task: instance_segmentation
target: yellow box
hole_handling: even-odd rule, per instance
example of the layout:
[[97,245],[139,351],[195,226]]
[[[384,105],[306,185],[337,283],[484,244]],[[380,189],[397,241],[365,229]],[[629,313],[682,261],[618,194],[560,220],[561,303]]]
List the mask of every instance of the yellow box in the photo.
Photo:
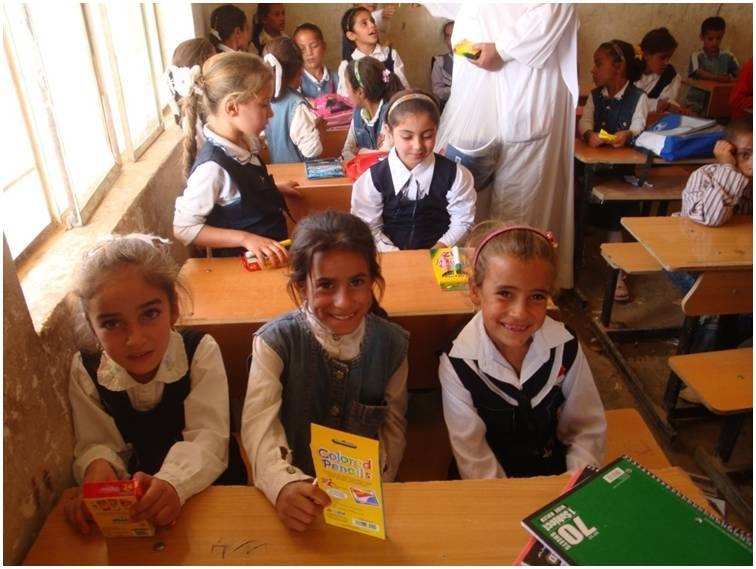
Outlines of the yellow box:
[[469,263],[466,249],[455,247],[447,248],[430,249],[430,254],[434,275],[440,287],[445,290],[464,290],[468,288],[469,274]]
[[105,537],[147,537],[156,535],[153,523],[145,520],[135,522],[130,519],[132,508],[142,496],[143,490],[137,481],[131,480],[115,480],[117,481],[83,483],[83,500],[93,519]]

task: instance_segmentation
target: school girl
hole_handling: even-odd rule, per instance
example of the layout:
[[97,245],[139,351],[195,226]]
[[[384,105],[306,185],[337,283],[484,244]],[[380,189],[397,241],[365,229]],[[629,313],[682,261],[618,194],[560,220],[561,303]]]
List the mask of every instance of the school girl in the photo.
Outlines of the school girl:
[[272,71],[259,57],[248,53],[236,52],[215,55],[206,62],[197,84],[201,96],[193,93],[190,100],[184,104],[190,125],[201,104],[207,118],[203,133],[207,141],[198,154],[194,132],[184,131],[184,161],[188,179],[183,195],[176,199],[174,218],[174,236],[184,244],[212,248],[214,255],[227,256],[250,251],[259,259],[268,258],[274,267],[286,261],[287,251],[279,242],[287,237],[287,229],[284,214],[286,208],[282,193],[298,195],[293,182],[276,184],[259,157],[259,135],[272,115],[271,104],[274,89]]
[[387,321],[374,293],[376,287],[381,293],[384,285],[370,229],[358,218],[342,212],[326,211],[314,214],[302,220],[294,231],[288,289],[300,307],[267,323],[254,336],[248,386],[242,418],[242,440],[252,464],[254,483],[275,506],[279,517],[288,528],[301,531],[307,528],[330,501],[328,494],[311,483],[315,474],[310,452],[310,426],[312,422],[379,440],[381,451],[380,463],[383,481],[394,481],[405,448],[407,359],[408,335],[402,328]]
[[[78,483],[134,478],[146,491],[134,508],[135,520],[147,519],[162,527],[175,520],[187,499],[212,484],[247,484],[246,470],[235,439],[230,436],[227,380],[219,347],[211,336],[195,331],[177,332],[172,329],[178,317],[178,267],[172,258],[167,241],[144,233],[108,237],[85,254],[74,275],[71,304],[86,349],[73,355],[69,393],[76,439],[73,470]],[[91,532],[91,522],[78,492],[64,507],[69,521],[82,533]]]
[[443,411],[456,465],[450,471],[453,478],[457,473],[463,478],[492,478],[555,475],[591,464],[602,465],[606,433],[604,410],[588,364],[575,335],[561,323],[547,317],[547,301],[554,289],[556,272],[555,241],[551,235],[529,226],[492,223],[477,228],[470,244],[475,247],[472,263],[471,296],[479,310],[454,341],[451,349],[440,357],[439,376],[442,388]]
[[635,81],[635,85],[647,93],[649,101],[649,111],[667,112],[683,112],[684,110],[678,102],[682,83],[681,78],[670,61],[677,47],[677,42],[666,27],[661,27],[650,31],[646,34],[640,44],[644,66],[641,78]]
[[251,35],[252,45],[256,48],[258,53],[262,54],[264,47],[270,40],[281,37],[287,37],[284,31],[286,23],[285,6],[281,3],[261,3],[257,5],[257,10],[253,19],[252,33]]
[[301,51],[304,62],[304,69],[301,81],[301,91],[304,96],[312,99],[325,94],[336,93],[338,85],[338,76],[333,70],[329,70],[324,61],[325,53],[327,46],[321,29],[314,24],[308,22],[300,25],[296,28],[292,38]]
[[463,166],[433,152],[440,115],[436,101],[428,94],[419,90],[399,91],[389,102],[386,115],[387,131],[393,146],[386,159],[374,165],[360,176],[353,186],[351,211],[365,221],[370,227],[380,251],[456,246],[465,237],[474,220],[476,196],[471,173]]
[[225,4],[212,11],[210,18],[210,33],[208,38],[218,52],[246,51],[250,43],[251,33],[249,23],[246,16],[242,10],[231,4]]

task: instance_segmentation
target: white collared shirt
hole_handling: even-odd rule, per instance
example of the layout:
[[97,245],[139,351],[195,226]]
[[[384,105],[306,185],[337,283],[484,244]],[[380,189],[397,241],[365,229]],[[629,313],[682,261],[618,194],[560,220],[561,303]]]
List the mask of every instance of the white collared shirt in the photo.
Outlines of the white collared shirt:
[[[558,417],[557,437],[567,448],[566,462],[568,472],[589,464],[601,465],[604,457],[606,430],[606,423],[603,406],[585,356],[579,346],[575,360],[560,385],[565,398]],[[442,388],[443,410],[452,448],[462,478],[500,478],[507,476],[485,439],[486,427],[476,410],[471,396],[455,372],[447,355],[443,353],[440,359],[439,376]],[[478,312],[457,337],[449,353],[453,357],[463,359],[471,368],[489,375],[495,379],[520,388],[549,360],[550,350],[569,341],[573,337],[563,324],[546,317],[543,325],[534,335],[522,365],[520,376],[495,347],[485,330],[482,313]],[[536,406],[561,379],[552,375],[539,394],[532,399]]]
[[[449,229],[438,239],[449,247],[457,246],[468,232],[474,221],[476,195],[472,175],[464,166],[459,163],[453,185],[447,191],[447,207],[450,217]],[[351,204],[351,213],[359,217],[368,224],[375,239],[378,250],[382,252],[399,250],[383,232],[383,198],[381,193],[374,185],[369,169],[357,179],[353,186]],[[435,155],[431,153],[419,164],[410,170],[401,162],[394,147],[388,154],[389,167],[396,194],[405,191],[407,199],[414,200],[422,199],[429,193],[435,165]]]
[[[227,378],[219,347],[211,336],[205,335],[199,343],[191,364],[190,391],[184,403],[185,426],[183,432],[183,439],[172,446],[155,476],[170,483],[176,490],[182,505],[190,497],[213,483],[226,470],[230,426]],[[125,442],[113,418],[105,411],[95,386],[81,360],[81,354],[77,352],[73,358],[70,377],[69,392],[76,438],[73,469],[75,478],[80,484],[91,461],[101,458],[110,462],[120,479],[129,478],[127,466],[132,447]],[[135,410],[144,411],[154,408],[162,398],[165,385],[180,380],[186,373],[188,366],[183,339],[177,332],[171,332],[168,348],[156,375],[150,382],[143,384],[136,381],[124,369],[103,353],[97,374],[98,383],[109,390],[126,392]]]
[[[380,151],[388,151],[392,148],[390,137],[385,134],[385,125],[381,130],[383,137],[381,144],[378,148],[374,149],[360,148],[357,143],[355,127],[354,126],[354,118],[352,118],[346,139],[342,151],[342,159],[348,160],[361,153]],[[382,108],[385,103],[381,100],[375,114],[371,117],[367,118],[367,110],[363,108],[360,110],[362,118],[368,126],[372,127],[379,118],[381,113]]]
[[[279,493],[286,484],[297,481],[312,479],[309,475],[289,463],[282,454],[283,449],[290,455],[288,440],[279,416],[282,400],[282,387],[281,378],[284,368],[284,363],[276,352],[259,336],[255,335],[253,341],[253,354],[242,417],[241,431],[243,444],[252,464],[254,484],[263,492],[271,503],[275,504]],[[385,391],[385,399],[388,410],[384,421],[379,430],[382,473],[383,481],[389,482],[395,479],[405,449],[406,413],[408,397],[406,387],[408,372],[408,364],[406,356],[398,369],[387,381]],[[355,331],[348,335],[336,336],[310,312],[305,309],[306,320],[317,341],[332,358],[347,361],[358,356],[365,333],[364,320]]]
[[[682,84],[680,74],[676,74],[670,83],[665,87],[657,98],[648,98],[648,109],[653,112],[658,110],[658,101],[665,100],[674,105],[679,106],[678,99]],[[643,74],[634,84],[648,94],[660,79],[661,75],[656,73]]]
[[[241,199],[239,189],[227,171],[214,161],[207,161],[197,167],[188,178],[186,187],[182,195],[176,198],[173,227],[175,237],[185,245],[191,244],[205,225],[206,219],[216,204],[227,205]],[[251,151],[237,145],[217,134],[205,124],[203,132],[208,144],[214,144],[224,150],[227,155],[241,164],[252,164],[258,166],[262,164],[258,155],[260,144],[256,137],[246,137]]]
[[[645,129],[648,112],[648,99],[645,93],[640,96],[635,108],[629,129],[635,137],[637,136]],[[578,124],[578,131],[581,137],[588,131],[594,131],[594,118],[595,108],[592,92],[587,98],[583,113]],[[619,100],[624,96],[625,91],[630,84],[628,80],[624,85],[612,98]],[[600,94],[604,97],[609,97],[608,89],[604,86]]]
[[[372,53],[367,54],[355,48],[351,55],[351,60],[359,60],[368,56],[372,57],[382,62],[387,61],[390,51],[394,62],[394,67],[393,72],[399,79],[405,89],[409,89],[410,85],[406,77],[404,70],[404,64],[398,53],[395,49],[377,44]],[[341,60],[338,70],[339,83],[337,93],[345,97],[348,97],[345,74],[346,67],[350,62],[350,60]]]

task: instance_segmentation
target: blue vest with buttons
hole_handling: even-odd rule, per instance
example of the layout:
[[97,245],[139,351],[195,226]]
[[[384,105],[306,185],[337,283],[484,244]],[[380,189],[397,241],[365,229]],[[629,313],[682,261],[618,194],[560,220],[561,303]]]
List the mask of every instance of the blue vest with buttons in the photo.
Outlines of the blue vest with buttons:
[[408,346],[408,334],[400,327],[372,314],[366,315],[366,326],[360,354],[350,362],[335,360],[328,355],[313,334],[302,311],[293,310],[265,324],[257,333],[279,356],[285,365],[281,378],[282,388],[282,404],[279,414],[292,454],[291,463],[309,475],[315,474],[309,446],[311,422],[375,439],[386,416],[385,388],[392,375],[397,371],[406,355]]
[[612,134],[622,130],[628,130],[632,122],[632,118],[639,100],[644,91],[629,82],[620,100],[613,97],[604,97],[601,92],[602,88],[597,88],[591,91],[591,95],[594,103],[594,131],[598,132],[601,128]]
[[385,121],[388,105],[384,102],[379,113],[378,117],[371,127],[362,117],[362,109],[356,108],[353,112],[353,122],[357,146],[360,148],[373,149],[378,149],[378,137],[380,136],[382,127]]
[[450,223],[447,194],[454,182],[457,171],[457,164],[440,155],[435,154],[435,163],[429,193],[420,200],[409,200],[401,192],[397,194],[394,187],[388,160],[380,161],[371,167],[370,171],[374,187],[382,194],[383,204],[383,231],[399,249],[426,249],[431,247],[448,231]]
[[[227,172],[239,190],[240,200],[224,205],[216,204],[206,219],[206,225],[222,228],[240,230],[281,241],[287,237],[287,229],[284,214],[286,207],[283,197],[264,165],[242,164],[235,159],[227,155],[225,151],[208,140],[199,153],[193,166],[192,171],[205,162],[211,161],[216,163]],[[235,256],[244,252],[244,248],[221,248],[212,250],[215,256]]]
[[298,92],[290,88],[286,88],[285,94],[280,98],[272,103],[273,116],[268,122],[265,128],[265,132],[270,158],[270,163],[286,163],[303,162],[305,158],[292,140],[289,133],[295,110],[301,104],[306,104],[304,97]]
[[304,96],[310,98],[315,98],[323,94],[336,93],[338,88],[338,75],[330,71],[329,72],[329,78],[319,81],[319,82],[312,79],[306,74],[302,74],[301,85],[301,91]]

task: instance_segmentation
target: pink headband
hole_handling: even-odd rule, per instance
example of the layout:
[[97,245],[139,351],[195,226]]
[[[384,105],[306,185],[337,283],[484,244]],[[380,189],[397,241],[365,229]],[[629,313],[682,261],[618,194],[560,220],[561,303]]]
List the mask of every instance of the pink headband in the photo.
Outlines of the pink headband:
[[482,250],[492,239],[506,232],[516,230],[524,230],[533,232],[547,240],[552,245],[553,249],[559,246],[552,232],[550,231],[544,232],[534,227],[524,224],[518,224],[498,228],[492,231],[485,236],[478,245],[474,254],[472,267],[475,268],[477,264],[477,261]]

